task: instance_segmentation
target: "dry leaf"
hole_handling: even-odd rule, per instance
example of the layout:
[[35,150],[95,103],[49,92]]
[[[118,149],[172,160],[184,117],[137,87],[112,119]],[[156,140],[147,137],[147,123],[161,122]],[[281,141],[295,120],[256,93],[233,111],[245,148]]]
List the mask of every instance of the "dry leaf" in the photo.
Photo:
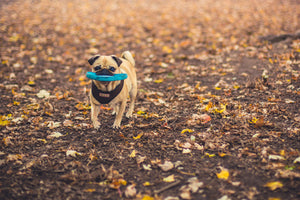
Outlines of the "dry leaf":
[[227,169],[223,168],[222,168],[221,172],[216,174],[219,179],[227,180],[229,177],[229,171]]
[[145,170],[151,171],[152,169],[151,170],[151,165],[149,164],[145,165],[147,164],[144,164],[142,165]]
[[127,188],[125,190],[125,196],[129,198],[135,197],[137,193],[137,191],[135,187],[135,184],[134,184],[127,186]]
[[187,132],[190,133],[194,132],[194,130],[190,129],[185,129],[181,131],[181,134],[183,134]]
[[158,164],[159,167],[164,171],[168,171],[174,168],[174,164],[173,163],[169,161],[165,161],[164,164]]
[[79,155],[80,156],[83,154],[81,153],[80,153],[74,150],[69,150],[66,152],[66,156],[68,156],[75,157]]
[[281,156],[277,155],[269,155],[268,159],[269,157],[269,160],[285,160],[285,158]]
[[141,199],[144,200],[154,200],[154,198],[150,196],[146,195]]
[[47,136],[47,139],[53,138],[57,138],[63,136],[60,132],[53,132],[53,133]]
[[268,187],[269,189],[273,191],[279,188],[282,188],[283,186],[283,184],[279,181],[275,181],[273,182],[268,182],[268,183],[264,185],[264,187]]
[[166,182],[174,182],[175,180],[175,179],[174,175],[171,175],[165,178],[163,178],[163,181]]
[[49,98],[50,94],[49,92],[43,89],[38,92],[40,93],[37,93],[38,98]]

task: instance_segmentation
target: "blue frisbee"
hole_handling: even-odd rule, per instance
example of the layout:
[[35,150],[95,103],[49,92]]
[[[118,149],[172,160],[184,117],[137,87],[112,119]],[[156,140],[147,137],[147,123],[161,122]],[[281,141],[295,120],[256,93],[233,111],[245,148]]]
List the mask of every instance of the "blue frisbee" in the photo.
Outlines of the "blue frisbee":
[[124,73],[116,74],[112,75],[114,76],[106,75],[96,75],[96,73],[94,72],[87,72],[86,75],[87,78],[99,81],[114,81],[123,80],[127,78],[128,76],[128,75]]

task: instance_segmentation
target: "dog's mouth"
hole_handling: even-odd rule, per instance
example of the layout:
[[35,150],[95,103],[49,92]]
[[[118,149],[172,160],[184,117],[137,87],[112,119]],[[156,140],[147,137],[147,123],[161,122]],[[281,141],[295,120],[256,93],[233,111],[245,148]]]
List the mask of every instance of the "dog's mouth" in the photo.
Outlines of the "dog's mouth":
[[102,69],[102,70],[96,72],[96,75],[102,75],[113,76],[114,75],[111,71],[106,69]]

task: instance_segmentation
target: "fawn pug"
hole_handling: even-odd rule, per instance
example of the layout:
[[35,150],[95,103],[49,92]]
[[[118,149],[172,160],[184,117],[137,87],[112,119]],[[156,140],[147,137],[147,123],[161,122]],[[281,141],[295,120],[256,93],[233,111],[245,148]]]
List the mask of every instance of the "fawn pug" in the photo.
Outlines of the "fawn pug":
[[91,113],[91,118],[93,125],[95,129],[99,129],[100,123],[98,120],[98,115],[100,111],[100,104],[108,104],[113,108],[116,115],[114,123],[112,128],[120,128],[122,117],[125,110],[126,105],[128,96],[130,97],[130,101],[129,108],[126,114],[126,117],[131,117],[134,109],[134,105],[137,93],[137,82],[135,68],[135,61],[132,55],[128,50],[122,53],[121,57],[111,56],[106,56],[96,55],[90,58],[88,61],[96,75],[109,75],[113,76],[114,74],[125,73],[128,75],[128,78],[124,80],[114,81],[104,81],[92,80],[92,88],[90,93]]

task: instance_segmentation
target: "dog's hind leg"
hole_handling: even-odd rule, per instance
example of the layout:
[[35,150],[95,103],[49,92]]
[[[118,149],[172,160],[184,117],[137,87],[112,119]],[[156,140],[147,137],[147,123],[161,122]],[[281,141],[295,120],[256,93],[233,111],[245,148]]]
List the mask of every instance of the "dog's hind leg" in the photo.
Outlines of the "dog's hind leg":
[[126,114],[127,119],[128,118],[132,117],[132,115],[134,108],[136,98],[137,94],[137,87],[135,84],[130,92],[130,101],[129,108]]

